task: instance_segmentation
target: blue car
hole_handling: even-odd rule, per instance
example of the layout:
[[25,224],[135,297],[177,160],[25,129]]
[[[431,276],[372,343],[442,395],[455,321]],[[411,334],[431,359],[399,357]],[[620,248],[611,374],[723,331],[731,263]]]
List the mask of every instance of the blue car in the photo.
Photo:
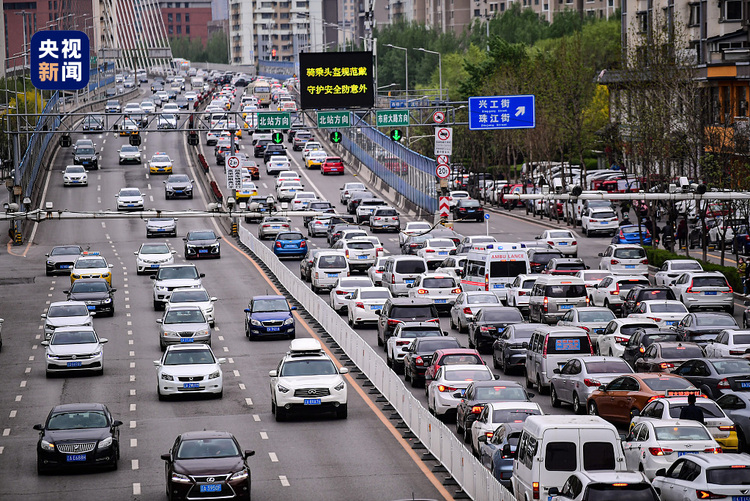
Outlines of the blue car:
[[523,423],[517,423],[513,422],[503,424],[498,427],[490,438],[480,437],[480,443],[479,458],[483,465],[489,469],[494,477],[504,486],[508,489],[512,489],[511,484],[511,479],[513,471],[513,453],[515,452],[523,427]]
[[277,235],[273,246],[273,250],[276,256],[281,257],[297,257],[302,258],[306,255],[308,247],[306,238],[300,232],[294,231],[289,231],[285,232],[281,232]]
[[290,339],[295,339],[295,321],[292,311],[297,309],[290,305],[284,296],[269,295],[269,296],[254,296],[245,310],[245,335],[251,340],[261,336],[281,336]]
[[642,242],[639,236],[639,227],[636,225],[627,225],[619,227],[619,230],[612,239],[612,244],[635,244],[652,245],[652,237],[649,231],[643,226],[641,226]]

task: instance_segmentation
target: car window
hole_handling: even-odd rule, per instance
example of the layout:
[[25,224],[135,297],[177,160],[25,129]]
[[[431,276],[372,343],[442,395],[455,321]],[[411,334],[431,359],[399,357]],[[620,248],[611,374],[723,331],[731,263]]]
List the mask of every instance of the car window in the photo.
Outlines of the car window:
[[87,330],[82,331],[59,331],[55,333],[50,341],[50,345],[69,345],[73,344],[96,343],[98,342],[96,335],[93,331]]
[[707,483],[724,486],[729,485],[750,485],[750,468],[743,464],[742,465],[713,468],[707,469],[706,474]]
[[277,299],[261,299],[253,301],[252,310],[254,312],[275,312],[282,311],[286,312],[290,310],[286,299],[279,298]]
[[165,355],[164,365],[179,365],[202,364],[212,364],[216,362],[210,350],[204,349],[192,349],[188,350],[172,350]]
[[[724,418],[725,416],[723,412],[717,405],[717,404],[711,401],[705,401],[705,399],[698,399],[696,404],[703,412],[705,418]],[[682,409],[688,405],[687,403],[674,403],[669,406],[669,413],[672,418],[679,418]]]
[[176,455],[176,459],[188,459],[213,458],[239,456],[240,453],[234,440],[227,438],[212,438],[208,439],[194,439],[182,441]]
[[104,412],[100,411],[73,411],[69,412],[61,412],[53,414],[49,419],[46,426],[46,430],[92,429],[90,428],[106,428],[109,422]]
[[163,323],[167,324],[202,323],[206,321],[200,308],[194,310],[169,310],[166,314]]
[[545,452],[545,469],[548,471],[561,471],[572,472],[577,470],[577,445],[572,442],[548,442]]
[[586,442],[583,446],[583,470],[590,471],[615,470],[615,454],[613,444],[608,442]]
[[334,375],[338,373],[334,364],[330,359],[317,359],[313,360],[296,360],[288,361],[283,364],[281,372],[279,375],[283,377],[294,376]]
[[656,439],[660,441],[695,440],[712,440],[712,437],[705,428],[697,426],[668,426],[664,427],[655,427],[655,431]]

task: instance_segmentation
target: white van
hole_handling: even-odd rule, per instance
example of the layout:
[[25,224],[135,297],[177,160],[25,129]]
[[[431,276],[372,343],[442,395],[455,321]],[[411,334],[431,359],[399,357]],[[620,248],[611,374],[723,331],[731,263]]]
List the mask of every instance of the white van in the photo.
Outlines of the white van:
[[[465,262],[461,284],[463,291],[471,291],[476,290],[491,291],[497,295],[500,300],[507,301],[507,290],[518,275],[531,273],[527,251],[521,249],[515,250],[500,250],[470,251]],[[496,248],[499,244],[493,244]]]
[[576,356],[594,355],[590,338],[585,330],[572,327],[540,326],[534,330],[528,344],[528,348],[526,352],[526,384],[529,389],[536,384],[540,393],[545,394],[550,389],[550,380],[555,369],[564,365],[567,361]]
[[515,459],[511,481],[515,498],[519,501],[534,501],[548,498],[550,488],[561,489],[571,474],[577,471],[591,472],[626,471],[626,464],[620,445],[620,439],[616,427],[598,416],[572,416],[547,415],[543,416],[529,416],[526,420],[514,455]]
[[337,250],[327,250],[315,255],[312,265],[311,274],[311,288],[315,293],[323,289],[329,289],[333,288],[339,278],[343,278],[349,276],[350,272],[344,252]]
[[391,256],[386,259],[384,265],[384,270],[382,274],[382,286],[388,288],[394,297],[399,296],[406,296],[408,293],[408,285],[413,284],[418,277],[428,271],[427,262],[421,257],[409,255],[399,255],[397,256]]
[[262,140],[266,140],[271,141],[272,139],[273,134],[271,132],[261,131],[257,131],[252,134],[252,145],[255,145],[258,141]]

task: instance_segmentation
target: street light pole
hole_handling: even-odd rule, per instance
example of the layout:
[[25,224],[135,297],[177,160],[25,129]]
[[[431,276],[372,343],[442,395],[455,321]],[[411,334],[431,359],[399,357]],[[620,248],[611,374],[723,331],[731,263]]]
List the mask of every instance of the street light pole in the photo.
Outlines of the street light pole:
[[396,46],[392,44],[387,44],[384,46],[405,51],[405,91],[406,107],[408,108],[409,101],[408,100],[408,49],[404,47]]
[[420,47],[416,49],[426,53],[434,54],[438,55],[439,61],[439,98],[442,103],[443,97],[442,90],[442,57],[440,52],[425,49]]

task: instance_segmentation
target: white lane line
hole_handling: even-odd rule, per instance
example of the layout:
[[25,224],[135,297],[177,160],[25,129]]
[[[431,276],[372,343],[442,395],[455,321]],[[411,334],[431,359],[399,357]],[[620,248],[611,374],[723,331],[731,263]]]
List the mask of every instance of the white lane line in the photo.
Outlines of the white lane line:
[[98,192],[101,191],[101,185],[97,185],[97,190]]
[[24,380],[22,381],[21,381],[19,386],[22,388],[26,387],[27,382],[28,381]]
[[135,420],[131,420],[129,423],[129,427],[132,429],[135,429],[137,425]]
[[15,418],[17,414],[17,410],[11,410],[9,414],[9,418]]
[[135,459],[131,460],[131,469],[134,470],[138,470],[139,468],[139,461],[138,459]]
[[150,195],[149,197],[151,203],[152,201],[153,203],[154,199],[153,195]]
[[16,395],[15,400],[15,402],[19,402],[21,401],[23,396],[21,395]]
[[251,398],[250,397],[246,397],[245,399],[246,405],[251,406],[253,405],[253,402]]
[[136,376],[133,374],[131,374],[130,377],[130,381],[133,382],[136,380]]
[[279,461],[277,456],[276,453],[273,452],[269,452],[268,454],[271,461],[272,462],[277,462]]
[[233,358],[230,357],[227,359],[229,364],[234,364],[234,362]]
[[131,448],[133,448],[137,447],[138,443],[136,438],[131,438],[130,440],[130,444]]
[[4,446],[0,446],[0,454],[2,454],[4,450]]
[[221,335],[219,335],[218,338],[219,341],[224,341],[224,337]]
[[147,183],[147,189],[149,190],[153,189],[152,188],[150,183]]
[[11,431],[11,429],[9,428],[5,428],[3,431],[2,436],[9,436]]
[[[134,344],[134,340],[133,339],[129,339],[128,342],[129,345],[133,345]],[[130,305],[125,305],[128,306]]]
[[278,477],[281,483],[281,485],[285,487],[289,487],[290,485],[290,484],[286,476],[282,475],[281,475]]
[[221,331],[220,330],[220,327],[217,326],[213,329],[217,332]]
[[130,362],[130,368],[135,368],[135,362]]
[[139,483],[133,483],[132,490],[132,492],[134,496],[141,495],[141,484]]
[[239,389],[244,391],[245,389],[246,391],[246,385],[243,383],[239,383],[238,385]]
[[263,440],[268,440],[268,436],[267,432],[262,431],[258,433],[260,434],[260,437]]
[[34,361],[35,357],[34,355],[30,356],[29,357],[29,361]]
[[106,228],[106,224],[105,222],[101,222],[101,224],[102,228]]
[[135,352],[134,351],[130,351],[129,354],[129,356],[133,357],[135,356]]
[[130,389],[129,392],[130,396],[136,396],[136,389]]
[[101,197],[97,197],[97,203],[100,204],[102,203]]
[[256,414],[253,414],[253,420],[256,422],[260,422],[261,420],[260,416]]
[[233,370],[233,373],[235,377],[240,377],[240,373],[239,370]]
[[135,412],[136,410],[136,405],[135,403],[131,403],[129,407],[129,408],[131,412]]
[[229,351],[228,347],[224,346],[226,347],[223,347],[223,351],[225,352],[229,352]]
[[31,372],[31,368],[29,367],[28,366],[25,370],[26,375],[27,374]]
[[33,344],[35,345],[32,345],[32,350],[34,350],[38,349],[38,345],[37,344]]

